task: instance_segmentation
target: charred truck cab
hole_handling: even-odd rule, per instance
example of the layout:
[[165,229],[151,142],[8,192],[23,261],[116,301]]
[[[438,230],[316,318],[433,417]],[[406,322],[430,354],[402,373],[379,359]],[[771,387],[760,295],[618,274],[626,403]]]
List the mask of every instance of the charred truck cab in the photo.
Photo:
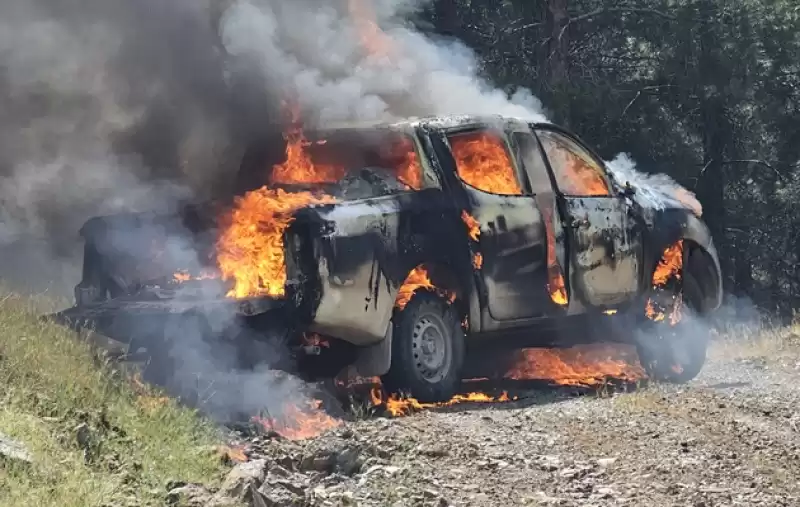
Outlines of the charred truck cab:
[[[407,120],[396,124],[337,128],[315,134],[304,146],[310,146],[305,166],[316,176],[287,178],[278,164],[267,184],[285,202],[293,192],[323,192],[327,197],[296,207],[271,248],[279,248],[284,276],[278,290],[264,283],[264,273],[248,278],[230,265],[244,259],[241,245],[228,249],[215,206],[189,209],[177,216],[135,215],[92,219],[82,230],[86,245],[83,279],[76,289],[76,306],[60,314],[73,323],[90,321],[119,329],[112,323],[139,315],[192,314],[225,311],[253,331],[246,336],[266,337],[271,323],[280,322],[300,364],[332,376],[345,367],[354,367],[360,376],[380,376],[388,390],[405,390],[424,402],[451,398],[463,377],[468,357],[488,347],[558,346],[601,339],[634,341],[649,375],[666,380],[686,382],[698,374],[704,362],[707,338],[680,332],[685,309],[702,315],[719,307],[722,295],[719,261],[709,233],[696,211],[669,196],[652,205],[637,197],[638,189],[616,179],[600,158],[576,136],[552,124],[535,124],[512,118],[464,116]],[[210,275],[173,276],[184,248],[169,256],[179,237],[207,264],[201,268]],[[613,318],[632,320],[643,331],[599,336],[568,324],[606,322]],[[270,167],[258,157],[254,167]],[[160,254],[154,261],[152,244]],[[275,254],[261,248],[258,255]]]

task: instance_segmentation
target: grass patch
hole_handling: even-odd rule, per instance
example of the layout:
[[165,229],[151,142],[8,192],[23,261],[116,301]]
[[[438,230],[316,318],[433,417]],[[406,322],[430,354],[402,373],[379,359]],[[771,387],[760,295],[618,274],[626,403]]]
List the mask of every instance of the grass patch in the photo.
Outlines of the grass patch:
[[796,359],[800,353],[800,321],[796,321],[789,326],[769,326],[758,329],[746,327],[739,329],[732,329],[712,341],[709,351],[709,359],[725,361],[757,360],[774,362],[789,359]]
[[0,461],[0,506],[126,506],[163,505],[168,481],[172,479],[213,485],[222,478],[226,468],[215,449],[220,437],[214,426],[190,410],[146,387],[134,387],[121,372],[97,358],[88,345],[76,339],[75,333],[54,324],[41,321],[42,301],[10,295],[0,297],[0,432],[23,443],[34,455],[34,465],[22,466]]

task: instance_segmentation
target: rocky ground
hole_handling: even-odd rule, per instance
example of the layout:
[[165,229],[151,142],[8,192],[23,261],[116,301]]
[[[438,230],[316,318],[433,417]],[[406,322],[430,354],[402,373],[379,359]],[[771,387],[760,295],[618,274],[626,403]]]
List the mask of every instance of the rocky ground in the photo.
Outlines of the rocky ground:
[[[243,450],[249,461],[236,467],[222,488],[225,498],[238,496],[250,505],[477,506],[544,505],[585,506],[800,506],[800,364],[800,348],[760,346],[731,349],[717,345],[702,375],[688,386],[650,386],[613,393],[609,390],[512,386],[518,401],[493,404],[467,404],[422,411],[400,418],[375,417],[359,411],[356,418],[314,439],[294,442],[267,435],[234,439],[234,448]],[[178,503],[213,503],[211,493],[189,485],[175,490],[171,498]]]

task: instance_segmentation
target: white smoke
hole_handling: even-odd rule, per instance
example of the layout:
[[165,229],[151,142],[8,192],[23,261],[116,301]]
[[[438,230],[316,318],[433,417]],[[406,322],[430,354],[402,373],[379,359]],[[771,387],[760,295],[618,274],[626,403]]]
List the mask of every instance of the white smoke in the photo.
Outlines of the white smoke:
[[383,33],[376,34],[377,54],[371,53],[365,45],[363,29],[358,19],[345,9],[321,6],[311,7],[302,1],[278,4],[264,0],[236,0],[222,16],[220,31],[223,44],[229,54],[257,68],[268,82],[296,97],[304,112],[320,123],[350,121],[383,121],[409,117],[449,114],[493,114],[521,117],[535,121],[544,121],[541,104],[528,90],[520,89],[511,95],[493,86],[478,75],[477,59],[472,51],[459,42],[437,42],[416,31],[405,23],[402,17],[412,4],[385,0],[376,3],[375,14]]
[[640,205],[647,208],[662,210],[668,207],[684,207],[691,210],[700,217],[702,213],[702,206],[693,193],[679,184],[666,174],[648,174],[636,170],[636,165],[628,153],[620,153],[611,161],[607,161],[606,164],[615,180],[621,185],[629,184],[635,191],[633,198]]
[[[446,115],[500,115],[521,118],[534,122],[547,122],[541,102],[527,89],[519,88],[510,94],[493,86],[479,75],[477,55],[459,41],[436,41],[413,29],[403,20],[420,2],[391,0],[375,0],[373,13],[379,29],[366,34],[356,15],[346,9],[322,6],[311,7],[302,1],[280,4],[266,0],[235,0],[222,15],[220,26],[221,41],[233,60],[244,66],[254,66],[273,87],[282,90],[299,103],[307,120],[321,124],[351,121],[388,121],[411,117]],[[621,184],[630,183],[637,191],[634,197],[641,205],[659,210],[672,205],[687,207],[700,214],[703,210],[693,194],[664,174],[651,175],[638,171],[629,155],[623,153],[607,164]],[[365,2],[350,2],[364,6]]]

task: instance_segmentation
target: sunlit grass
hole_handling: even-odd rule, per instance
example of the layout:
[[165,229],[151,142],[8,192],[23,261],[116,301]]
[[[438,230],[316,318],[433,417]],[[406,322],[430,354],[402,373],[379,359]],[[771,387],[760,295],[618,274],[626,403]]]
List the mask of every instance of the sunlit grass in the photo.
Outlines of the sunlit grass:
[[745,326],[730,329],[714,339],[709,350],[708,356],[710,360],[731,361],[749,360],[778,361],[797,358],[800,351],[800,322],[796,321],[788,326],[766,326],[756,329]]
[[[46,300],[0,295],[0,432],[19,441],[29,448],[34,457],[34,465],[26,466],[0,461],[0,506],[163,505],[169,479],[209,483],[219,481],[225,467],[213,449],[219,438],[215,428],[192,411],[144,387],[134,387],[129,380],[100,358],[72,332],[38,318],[43,309],[54,306]],[[91,438],[87,445],[79,445],[75,429],[81,422],[89,426]]]

